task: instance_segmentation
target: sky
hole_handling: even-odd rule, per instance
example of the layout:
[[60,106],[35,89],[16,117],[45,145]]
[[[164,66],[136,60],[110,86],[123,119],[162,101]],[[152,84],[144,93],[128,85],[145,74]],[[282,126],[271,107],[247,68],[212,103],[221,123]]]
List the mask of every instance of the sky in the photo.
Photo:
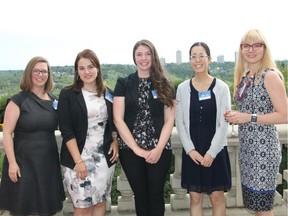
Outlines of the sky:
[[133,64],[132,52],[134,44],[141,39],[148,39],[154,44],[160,57],[165,58],[167,64],[176,62],[176,51],[180,50],[182,54],[182,62],[188,62],[189,49],[194,42],[203,41],[210,46],[212,61],[217,61],[217,56],[224,55],[224,61],[234,61],[234,55],[238,49],[241,38],[246,31],[256,28],[262,30],[268,42],[275,60],[283,60],[288,59],[288,0],[282,0],[267,1],[259,0],[166,0],[77,0],[0,0],[1,11],[0,16],[0,70],[21,70],[25,68],[29,60],[35,56],[42,56],[48,59],[51,66],[58,66],[73,65],[77,54],[84,49],[88,48],[93,50],[99,58],[101,64]]

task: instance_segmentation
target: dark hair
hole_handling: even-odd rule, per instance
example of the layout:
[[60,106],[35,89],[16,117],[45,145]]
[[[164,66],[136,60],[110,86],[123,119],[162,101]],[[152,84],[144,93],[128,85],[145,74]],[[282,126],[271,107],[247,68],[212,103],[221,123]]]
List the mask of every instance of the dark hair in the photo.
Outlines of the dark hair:
[[193,44],[190,48],[189,53],[189,57],[191,57],[191,51],[193,47],[198,46],[202,46],[205,50],[206,53],[208,57],[211,57],[210,49],[206,43],[202,42],[197,42]]
[[97,90],[97,96],[101,96],[107,88],[104,83],[103,81],[101,68],[100,63],[100,62],[97,56],[92,50],[88,49],[84,49],[83,51],[79,52],[75,60],[74,67],[74,79],[73,84],[69,87],[71,87],[76,91],[80,91],[83,86],[83,81],[79,78],[78,69],[78,63],[81,58],[89,59],[92,63],[98,70],[98,74],[96,80],[95,79]]
[[49,92],[52,90],[53,86],[53,81],[51,73],[51,69],[49,63],[46,58],[39,56],[35,56],[37,57],[33,57],[28,63],[25,69],[22,77],[20,83],[20,89],[23,90],[27,91],[31,91],[31,90],[33,86],[32,79],[31,80],[32,71],[34,67],[37,63],[45,63],[47,64],[48,74],[48,78],[44,86],[44,92],[48,93]]
[[[210,48],[209,47],[206,43],[202,42],[198,42],[194,43],[190,48],[189,53],[189,58],[191,58],[191,52],[194,47],[198,46],[202,46],[205,50],[206,54],[207,54],[208,58],[211,58]],[[210,74],[209,68],[208,70],[208,74]]]
[[157,91],[160,101],[162,101],[165,105],[169,107],[173,107],[174,105],[173,101],[175,97],[175,90],[172,82],[169,78],[167,73],[163,66],[162,66],[156,49],[154,45],[148,40],[144,39],[139,41],[134,45],[133,52],[133,60],[136,66],[135,53],[137,48],[141,45],[148,47],[150,50],[152,58],[152,62],[150,72],[150,76],[153,86]]

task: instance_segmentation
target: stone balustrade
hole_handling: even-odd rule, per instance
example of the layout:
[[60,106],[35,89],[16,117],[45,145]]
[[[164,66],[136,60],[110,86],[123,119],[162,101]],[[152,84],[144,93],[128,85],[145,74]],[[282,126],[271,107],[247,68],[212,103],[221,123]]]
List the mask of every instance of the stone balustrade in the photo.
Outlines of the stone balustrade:
[[[169,209],[165,215],[189,215],[189,209],[190,203],[189,196],[185,189],[181,188],[181,174],[182,152],[182,146],[178,136],[176,128],[174,128],[172,134],[172,140],[175,168],[174,173],[170,175],[170,182],[173,192],[170,196],[170,203],[166,205],[166,210]],[[238,138],[237,133],[232,133],[232,127],[229,127],[228,136],[228,149],[232,172],[232,188],[229,192],[225,193],[227,212],[227,216],[236,216],[253,215],[253,213],[246,211],[243,207],[238,160]],[[118,206],[111,206],[111,201],[107,201],[107,215],[115,216],[118,215],[133,215],[134,210],[135,212],[133,193],[122,169],[120,174],[117,178],[117,190],[119,190],[121,194],[118,198]],[[280,193],[276,192],[275,197],[275,201],[274,214],[278,216],[287,216],[288,196],[288,189],[286,188],[283,192],[283,198]],[[287,136],[288,138],[287,129],[287,125],[277,125],[281,145],[288,147]],[[71,202],[68,197],[67,199],[61,215],[72,215],[73,209]],[[279,173],[278,175],[277,184],[281,184],[283,180],[288,182],[288,170],[284,170],[283,176]],[[211,207],[208,196],[205,196],[204,203],[205,212],[210,212],[206,214],[211,216]],[[0,153],[3,153],[2,132],[0,134]],[[61,137],[58,130],[56,133],[59,148],[61,144]],[[237,131],[237,126],[234,130]]]

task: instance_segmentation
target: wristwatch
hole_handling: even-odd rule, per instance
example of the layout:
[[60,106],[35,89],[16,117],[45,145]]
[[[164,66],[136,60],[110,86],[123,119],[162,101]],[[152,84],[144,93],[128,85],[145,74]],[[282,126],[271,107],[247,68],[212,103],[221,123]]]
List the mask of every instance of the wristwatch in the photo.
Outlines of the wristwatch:
[[257,121],[257,114],[252,114],[251,118],[251,122],[254,123],[258,122]]

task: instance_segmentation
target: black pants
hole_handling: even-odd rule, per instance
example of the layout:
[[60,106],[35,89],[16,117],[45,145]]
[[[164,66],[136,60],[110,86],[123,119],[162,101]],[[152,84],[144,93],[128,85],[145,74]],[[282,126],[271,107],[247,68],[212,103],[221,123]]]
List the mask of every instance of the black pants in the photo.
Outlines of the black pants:
[[156,164],[152,164],[146,163],[144,158],[137,156],[132,150],[128,150],[120,150],[120,159],[121,165],[127,177],[129,183],[134,193],[135,204],[136,212],[137,216],[164,216],[165,208],[164,193],[164,189],[165,181],[169,168],[171,164],[172,154],[172,150],[164,149],[161,156],[159,160]]

